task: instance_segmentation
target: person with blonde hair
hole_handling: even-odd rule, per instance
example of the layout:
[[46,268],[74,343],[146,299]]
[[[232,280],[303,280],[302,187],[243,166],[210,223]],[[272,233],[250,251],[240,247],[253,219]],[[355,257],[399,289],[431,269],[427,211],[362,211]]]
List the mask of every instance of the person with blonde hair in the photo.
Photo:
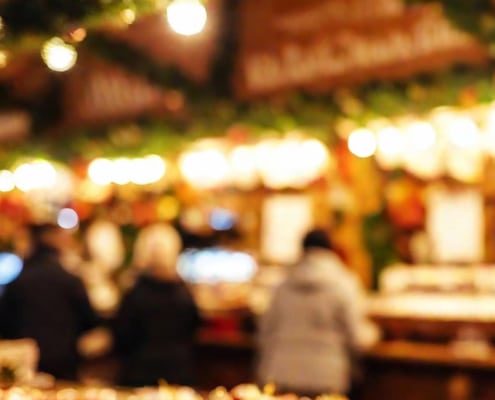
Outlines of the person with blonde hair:
[[182,241],[174,227],[164,223],[157,223],[142,229],[135,243],[133,261],[140,274],[136,282],[123,297],[113,324],[115,351],[120,360],[120,372],[118,380],[119,385],[134,387],[158,384],[158,380],[164,380],[171,384],[194,385],[193,345],[196,331],[200,323],[200,315],[194,299],[188,288],[178,275],[176,269],[176,262],[182,248]]

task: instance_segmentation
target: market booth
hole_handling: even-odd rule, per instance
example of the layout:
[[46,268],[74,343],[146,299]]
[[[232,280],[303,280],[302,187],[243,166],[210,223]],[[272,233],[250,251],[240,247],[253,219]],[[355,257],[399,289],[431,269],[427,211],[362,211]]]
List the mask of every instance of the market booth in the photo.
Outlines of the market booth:
[[[494,9],[490,1],[458,5],[447,2],[385,0],[369,5],[369,1],[286,1],[246,0],[235,3],[209,0],[206,9],[209,18],[203,35],[163,27],[160,13],[139,16],[141,2],[122,2],[110,24],[99,25],[93,14],[90,23],[56,25],[65,11],[75,18],[85,13],[83,9],[51,9],[47,3],[35,5],[35,14],[47,13],[46,32],[60,31],[60,37],[47,41],[43,35],[37,41],[15,10],[18,3],[6,0],[2,15],[8,32],[31,35],[17,53],[0,51],[0,83],[13,108],[0,112],[0,140],[7,150],[0,152],[0,285],[9,283],[21,270],[30,224],[55,221],[74,235],[67,243],[64,264],[83,278],[95,309],[110,319],[122,294],[134,280],[133,249],[143,228],[158,222],[172,223],[180,230],[186,249],[177,268],[195,294],[206,322],[197,339],[198,390],[211,390],[220,385],[231,388],[254,380],[256,318],[269,303],[271,291],[283,279],[288,265],[298,260],[300,236],[315,223],[329,228],[344,260],[368,288],[368,315],[382,331],[382,340],[364,353],[359,395],[363,399],[495,399],[493,340],[495,316],[494,164],[495,150],[495,99],[489,37],[493,29]],[[110,353],[88,358],[81,377],[110,384],[100,393],[86,388],[69,388],[56,399],[84,392],[83,397],[112,399],[127,395],[110,387],[115,364]],[[156,398],[155,392],[130,393],[133,398]],[[220,28],[226,10],[237,17]],[[226,91],[230,94],[203,99],[204,93]],[[176,397],[196,397],[190,389]],[[58,65],[60,50],[68,64]],[[162,386],[161,396],[170,398],[169,390]],[[207,396],[227,398],[224,392]]]

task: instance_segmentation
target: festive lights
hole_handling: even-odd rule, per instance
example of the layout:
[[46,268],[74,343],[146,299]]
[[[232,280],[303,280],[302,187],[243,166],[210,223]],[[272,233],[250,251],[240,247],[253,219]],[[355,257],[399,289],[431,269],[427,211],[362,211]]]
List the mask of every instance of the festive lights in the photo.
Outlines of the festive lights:
[[58,72],[64,72],[70,70],[75,64],[77,60],[77,53],[75,48],[58,37],[55,37],[44,43],[41,53],[44,63],[52,70]]
[[198,0],[175,0],[166,8],[166,18],[171,28],[176,32],[182,35],[189,36],[195,35],[201,32],[205,27],[207,20],[207,13],[203,4]]

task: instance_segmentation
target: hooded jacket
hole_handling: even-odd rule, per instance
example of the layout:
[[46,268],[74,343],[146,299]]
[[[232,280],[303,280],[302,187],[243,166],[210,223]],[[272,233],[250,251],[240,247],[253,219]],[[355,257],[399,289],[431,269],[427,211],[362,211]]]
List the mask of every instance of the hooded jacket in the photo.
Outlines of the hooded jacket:
[[259,329],[259,351],[258,378],[260,383],[274,383],[277,387],[301,393],[346,393],[350,387],[352,354],[358,350],[358,325],[363,316],[361,291],[359,283],[352,273],[348,271],[336,254],[326,249],[311,248],[306,253],[300,263],[293,267],[286,280],[275,290],[270,307],[261,318]]

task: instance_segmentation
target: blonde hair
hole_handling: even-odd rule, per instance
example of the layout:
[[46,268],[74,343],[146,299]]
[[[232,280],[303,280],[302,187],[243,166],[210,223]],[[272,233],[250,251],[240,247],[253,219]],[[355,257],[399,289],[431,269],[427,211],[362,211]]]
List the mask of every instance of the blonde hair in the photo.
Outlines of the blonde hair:
[[176,229],[167,223],[156,223],[142,229],[138,235],[134,245],[133,258],[133,265],[139,269],[144,270],[154,275],[169,277],[176,276],[176,262],[182,248],[182,241]]

